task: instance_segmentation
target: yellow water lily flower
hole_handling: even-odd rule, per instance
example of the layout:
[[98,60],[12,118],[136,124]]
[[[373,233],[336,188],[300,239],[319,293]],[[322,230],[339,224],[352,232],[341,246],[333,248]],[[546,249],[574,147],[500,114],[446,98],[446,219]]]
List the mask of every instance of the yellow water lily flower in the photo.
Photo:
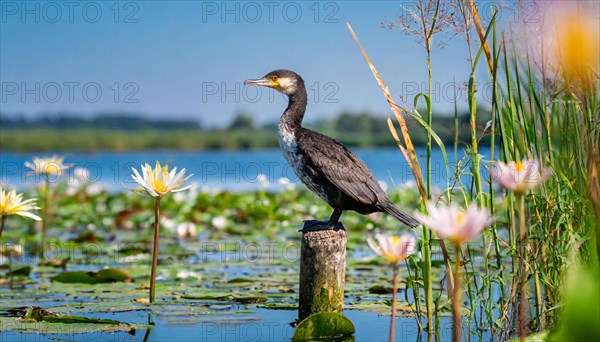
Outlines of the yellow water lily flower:
[[471,204],[466,211],[454,205],[444,205],[437,207],[431,202],[427,204],[428,216],[418,212],[414,216],[427,227],[436,233],[441,239],[448,239],[455,244],[460,244],[471,241],[487,226],[493,222],[493,218],[486,209],[480,209],[475,204]]
[[36,199],[31,199],[23,200],[23,194],[17,194],[15,190],[9,191],[4,190],[0,186],[0,216],[17,215],[30,218],[39,221],[42,219],[40,217],[30,212],[32,210],[36,210],[40,208],[34,205]]
[[168,193],[184,191],[191,188],[192,185],[180,188],[193,174],[185,177],[186,169],[182,169],[178,174],[176,166],[170,171],[167,163],[163,168],[157,160],[154,170],[147,162],[145,165],[141,165],[141,174],[134,168],[132,168],[133,172],[132,178],[143,187],[141,190],[150,196],[155,197],[162,197]]
[[61,176],[65,171],[71,167],[71,165],[63,164],[64,159],[63,157],[51,156],[53,157],[43,158],[33,157],[33,163],[25,162],[25,166],[29,168],[33,172],[37,174],[50,175],[54,175]]
[[574,82],[584,80],[591,75],[595,75],[599,72],[600,60],[600,34],[598,28],[600,21],[589,13],[568,10],[558,15],[552,27],[556,29],[556,46],[554,52],[562,68],[565,77],[568,82]]
[[416,248],[416,240],[414,236],[407,234],[400,236],[392,236],[392,235],[377,233],[373,238],[369,237],[367,240],[369,247],[378,255],[383,257],[393,264],[398,264],[404,261],[409,255],[413,254]]
[[490,170],[492,178],[508,190],[518,194],[522,194],[529,190],[536,188],[538,186],[552,175],[552,170],[548,168],[543,170],[537,160],[524,160],[522,161],[511,162],[507,164],[500,162],[495,163],[496,167]]

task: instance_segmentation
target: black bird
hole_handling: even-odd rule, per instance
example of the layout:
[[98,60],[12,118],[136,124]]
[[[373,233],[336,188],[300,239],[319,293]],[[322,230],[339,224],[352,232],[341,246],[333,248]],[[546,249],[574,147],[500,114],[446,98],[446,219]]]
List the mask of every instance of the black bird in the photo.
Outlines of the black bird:
[[[304,81],[299,75],[292,71],[281,69],[270,72],[260,79],[252,80],[246,80],[243,84],[269,87],[287,95],[290,103],[278,122],[278,139],[283,152],[284,156],[299,178],[307,187],[330,205],[334,210],[329,220],[326,224],[326,229],[334,229],[343,211],[352,210],[362,214],[368,214],[376,212],[387,212],[403,223],[411,227],[416,227],[420,223],[404,211],[395,206],[388,198],[364,162],[336,140],[314,131],[302,127],[302,122],[307,106],[307,94]],[[317,221],[308,221],[305,225],[304,230],[316,229],[321,222]]]

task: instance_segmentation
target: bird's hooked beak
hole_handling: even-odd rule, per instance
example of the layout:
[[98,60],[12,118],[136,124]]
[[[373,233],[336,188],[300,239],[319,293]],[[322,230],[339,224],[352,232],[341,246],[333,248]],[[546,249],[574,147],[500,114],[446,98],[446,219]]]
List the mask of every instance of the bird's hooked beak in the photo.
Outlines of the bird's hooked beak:
[[263,78],[259,79],[251,79],[244,81],[244,85],[254,85],[267,87],[277,89],[275,90],[280,90],[280,86],[278,81],[270,78]]

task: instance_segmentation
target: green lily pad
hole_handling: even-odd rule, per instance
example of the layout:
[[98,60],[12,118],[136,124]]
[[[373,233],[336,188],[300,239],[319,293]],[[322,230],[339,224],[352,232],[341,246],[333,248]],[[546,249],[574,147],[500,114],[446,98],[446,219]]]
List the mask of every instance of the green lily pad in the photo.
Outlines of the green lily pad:
[[75,323],[98,324],[122,324],[119,321],[110,319],[102,319],[89,317],[79,316],[72,316],[67,315],[63,316],[49,316],[43,317],[42,321],[53,323],[69,323],[67,324]]
[[254,281],[252,279],[239,277],[238,278],[234,278],[226,282],[231,283],[253,283]]
[[179,298],[185,299],[206,300],[226,300],[233,295],[229,292],[214,292],[216,293],[194,294],[182,294]]
[[66,271],[52,278],[53,281],[64,283],[77,283],[94,284],[98,283],[98,279],[94,276],[94,272],[76,271]]
[[377,284],[379,285],[374,285],[369,288],[369,293],[376,294],[388,294],[393,293],[393,288]]
[[95,277],[97,278],[99,283],[123,282],[129,282],[131,279],[130,273],[122,269],[112,268],[103,269],[96,273]]
[[104,283],[123,282],[127,282],[131,280],[129,272],[121,269],[111,268],[107,268],[96,272],[74,271],[66,271],[52,278],[53,281],[64,283],[82,283],[91,284]]
[[121,324],[121,322],[110,319],[102,319],[90,317],[66,315],[60,315],[57,313],[37,306],[33,306],[28,308],[26,307],[12,308],[7,310],[10,316],[15,317],[20,317],[26,319],[31,319],[39,322],[43,321],[51,323],[68,323],[66,324],[75,323],[108,324]]
[[16,268],[11,271],[13,272],[11,272],[13,276],[29,276],[32,270],[32,267],[30,266],[25,266],[17,268]]
[[[43,334],[63,334],[67,331],[73,331],[72,325],[68,323],[52,323],[45,321],[41,323],[34,320],[25,320],[17,318],[7,317],[0,317],[0,324],[3,328],[3,332],[7,331],[27,333],[40,333],[40,328],[43,327]],[[122,324],[81,324],[77,325],[77,332],[82,334],[89,333],[96,333],[100,332],[105,333],[110,333],[118,331],[125,331],[134,334],[136,330],[143,329],[147,327],[139,324]]]
[[298,310],[298,306],[297,304],[283,303],[265,303],[263,304],[257,305],[258,308],[263,308],[273,310]]
[[321,312],[310,316],[301,322],[298,326],[292,338],[293,341],[301,341],[327,338],[350,335],[355,332],[355,328],[352,322],[344,316],[340,314],[332,312]]
[[234,296],[233,299],[236,302],[246,304],[262,303],[267,301],[268,299],[267,297],[261,296]]

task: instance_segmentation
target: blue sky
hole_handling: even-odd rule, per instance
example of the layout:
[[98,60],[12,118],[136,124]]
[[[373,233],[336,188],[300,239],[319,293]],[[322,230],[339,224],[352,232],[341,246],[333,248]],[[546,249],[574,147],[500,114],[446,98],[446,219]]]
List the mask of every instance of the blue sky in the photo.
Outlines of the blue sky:
[[[345,25],[350,22],[396,98],[405,93],[411,102],[416,90],[425,91],[426,69],[424,50],[414,40],[399,31],[381,28],[381,22],[397,17],[402,11],[398,1],[252,2],[190,1],[124,1],[115,6],[115,1],[73,2],[1,1],[0,26],[0,76],[2,84],[1,112],[34,115],[45,112],[74,112],[89,115],[102,112],[126,111],[162,118],[178,117],[195,118],[208,125],[224,125],[238,112],[253,114],[260,123],[277,120],[286,105],[286,99],[265,89],[247,88],[241,83],[246,79],[259,77],[274,69],[283,68],[294,70],[303,76],[309,89],[309,109],[307,121],[336,114],[343,110],[359,111],[364,110],[388,114],[390,110],[368,67]],[[434,52],[433,65],[436,88],[435,106],[438,111],[451,111],[453,107],[451,100],[453,79],[462,84],[468,79],[467,49],[463,39],[457,35],[444,50]],[[481,63],[479,77],[485,83],[487,71]]]

